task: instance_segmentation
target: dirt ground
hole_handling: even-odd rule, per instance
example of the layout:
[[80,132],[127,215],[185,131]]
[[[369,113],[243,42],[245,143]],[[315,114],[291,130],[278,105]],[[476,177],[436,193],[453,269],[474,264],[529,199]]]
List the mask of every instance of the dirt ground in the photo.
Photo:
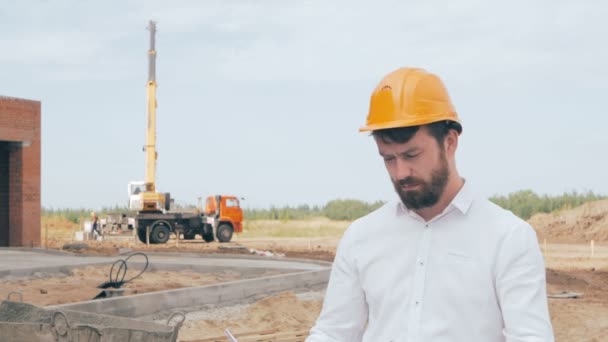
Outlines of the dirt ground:
[[278,295],[263,299],[251,305],[245,305],[215,309],[205,312],[203,318],[197,313],[188,314],[186,321],[180,330],[179,339],[185,342],[198,339],[223,336],[224,329],[228,328],[236,336],[242,333],[255,332],[270,330],[274,330],[278,332],[285,332],[308,331],[318,316],[322,303],[322,292],[314,293],[312,298],[303,297],[292,292],[285,292]]
[[[557,342],[584,341],[608,341],[608,242],[595,242],[593,258],[589,244],[555,244],[549,243],[545,246],[541,243],[547,268],[548,293],[577,292],[582,294],[582,298],[572,299],[549,298],[549,303],[553,326]],[[220,336],[224,328],[229,327],[235,332],[256,331],[272,328],[282,331],[307,330],[313,325],[322,305],[322,295],[312,299],[302,300],[292,293],[284,293],[252,304],[239,307],[217,309],[213,317],[190,317],[182,329],[183,340]],[[120,241],[88,242],[89,248],[79,251],[80,253],[113,255],[127,251],[148,251],[206,253],[239,253],[246,254],[270,252],[275,256],[285,255],[286,257],[316,259],[332,261],[339,238],[240,238],[236,237],[236,241],[224,244],[203,242],[199,240],[176,242],[173,238],[168,244],[147,246],[133,241]],[[29,289],[27,296],[34,298],[49,297],[39,293],[41,288],[47,288],[49,293],[71,291],[75,287],[82,288],[66,278],[46,283],[42,279],[21,282],[18,286]],[[172,282],[166,287],[178,287],[230,279],[230,275],[214,275],[206,276],[185,272],[180,275],[171,275]],[[158,290],[166,274],[135,287],[132,291]],[[91,282],[96,285],[106,279],[107,275],[99,269],[99,278]],[[83,292],[82,299],[87,299],[96,292]],[[42,300],[40,304],[54,304]],[[62,248],[58,242],[55,248]],[[6,291],[0,284],[0,291]]]
[[608,341],[608,244],[604,243],[602,246],[595,245],[593,258],[591,255],[590,245],[582,244],[559,244],[549,245],[545,254],[547,272],[548,294],[555,294],[563,292],[577,292],[583,294],[582,298],[572,299],[564,299],[550,298],[549,302],[552,321],[557,341],[567,342],[572,341]]

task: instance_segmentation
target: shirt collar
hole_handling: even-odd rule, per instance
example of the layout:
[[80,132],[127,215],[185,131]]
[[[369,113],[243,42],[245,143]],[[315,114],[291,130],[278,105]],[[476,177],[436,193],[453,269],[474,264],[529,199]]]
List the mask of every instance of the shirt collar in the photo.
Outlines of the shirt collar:
[[[467,181],[463,179],[464,183],[463,185],[456,195],[440,216],[450,211],[455,208],[459,210],[462,214],[466,215],[473,201],[474,196],[471,187]],[[419,216],[409,209],[399,200],[397,207],[397,215],[410,215]]]
[[451,202],[451,205],[454,205],[457,209],[461,211],[461,213],[466,215],[473,201],[474,196],[472,191],[471,186],[465,179],[463,179],[464,183],[462,187]]

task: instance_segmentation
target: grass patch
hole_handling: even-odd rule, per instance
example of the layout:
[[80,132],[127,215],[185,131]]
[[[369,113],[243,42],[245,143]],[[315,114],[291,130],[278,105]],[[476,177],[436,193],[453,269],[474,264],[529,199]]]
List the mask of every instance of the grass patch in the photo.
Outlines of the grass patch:
[[74,232],[82,229],[80,224],[73,222],[62,216],[41,216],[41,238],[44,242],[45,236],[45,232],[49,231],[48,232],[48,241],[71,241],[74,235]]
[[[245,220],[243,226],[243,233],[239,234],[240,237],[261,238],[265,238],[282,237],[286,238],[297,237],[307,238],[324,237],[341,237],[351,221],[341,221],[333,220],[323,217],[295,220]],[[81,230],[83,225],[75,223],[64,217],[60,216],[42,216],[41,233],[41,238],[43,242],[45,238],[45,232],[48,228],[48,242],[57,242],[61,241],[68,242],[74,239],[74,232]]]
[[336,221],[325,218],[311,218],[313,219],[293,220],[250,220],[244,222],[242,237],[256,238],[277,237],[304,237],[308,238],[319,237],[341,237],[351,221]]

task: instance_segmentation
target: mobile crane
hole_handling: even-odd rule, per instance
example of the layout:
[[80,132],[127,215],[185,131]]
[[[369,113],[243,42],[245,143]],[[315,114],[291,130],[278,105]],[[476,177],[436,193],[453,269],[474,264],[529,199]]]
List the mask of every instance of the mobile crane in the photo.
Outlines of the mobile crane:
[[166,243],[169,239],[171,233],[183,234],[185,239],[193,239],[199,233],[206,242],[214,241],[215,236],[221,243],[230,241],[234,232],[242,232],[243,214],[238,197],[233,196],[219,195],[207,197],[204,211],[200,208],[194,212],[171,212],[171,201],[170,194],[158,192],[156,186],[156,170],[158,155],[156,148],[156,110],[157,106],[156,97],[156,56],[155,43],[156,25],[155,21],[150,21],[148,27],[150,34],[150,47],[148,51],[147,111],[146,143],[144,149],[146,156],[145,182],[129,182],[129,209],[138,211],[135,220],[135,226],[139,240],[145,243],[148,239],[152,243]]

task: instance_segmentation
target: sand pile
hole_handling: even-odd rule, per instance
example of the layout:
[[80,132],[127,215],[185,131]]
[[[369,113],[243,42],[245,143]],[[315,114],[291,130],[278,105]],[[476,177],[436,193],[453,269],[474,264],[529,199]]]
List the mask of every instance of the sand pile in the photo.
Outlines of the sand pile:
[[599,242],[608,241],[608,200],[602,200],[586,203],[573,209],[563,210],[547,214],[543,213],[534,215],[528,222],[535,228],[540,241],[546,238],[549,243],[586,243],[592,240]]

